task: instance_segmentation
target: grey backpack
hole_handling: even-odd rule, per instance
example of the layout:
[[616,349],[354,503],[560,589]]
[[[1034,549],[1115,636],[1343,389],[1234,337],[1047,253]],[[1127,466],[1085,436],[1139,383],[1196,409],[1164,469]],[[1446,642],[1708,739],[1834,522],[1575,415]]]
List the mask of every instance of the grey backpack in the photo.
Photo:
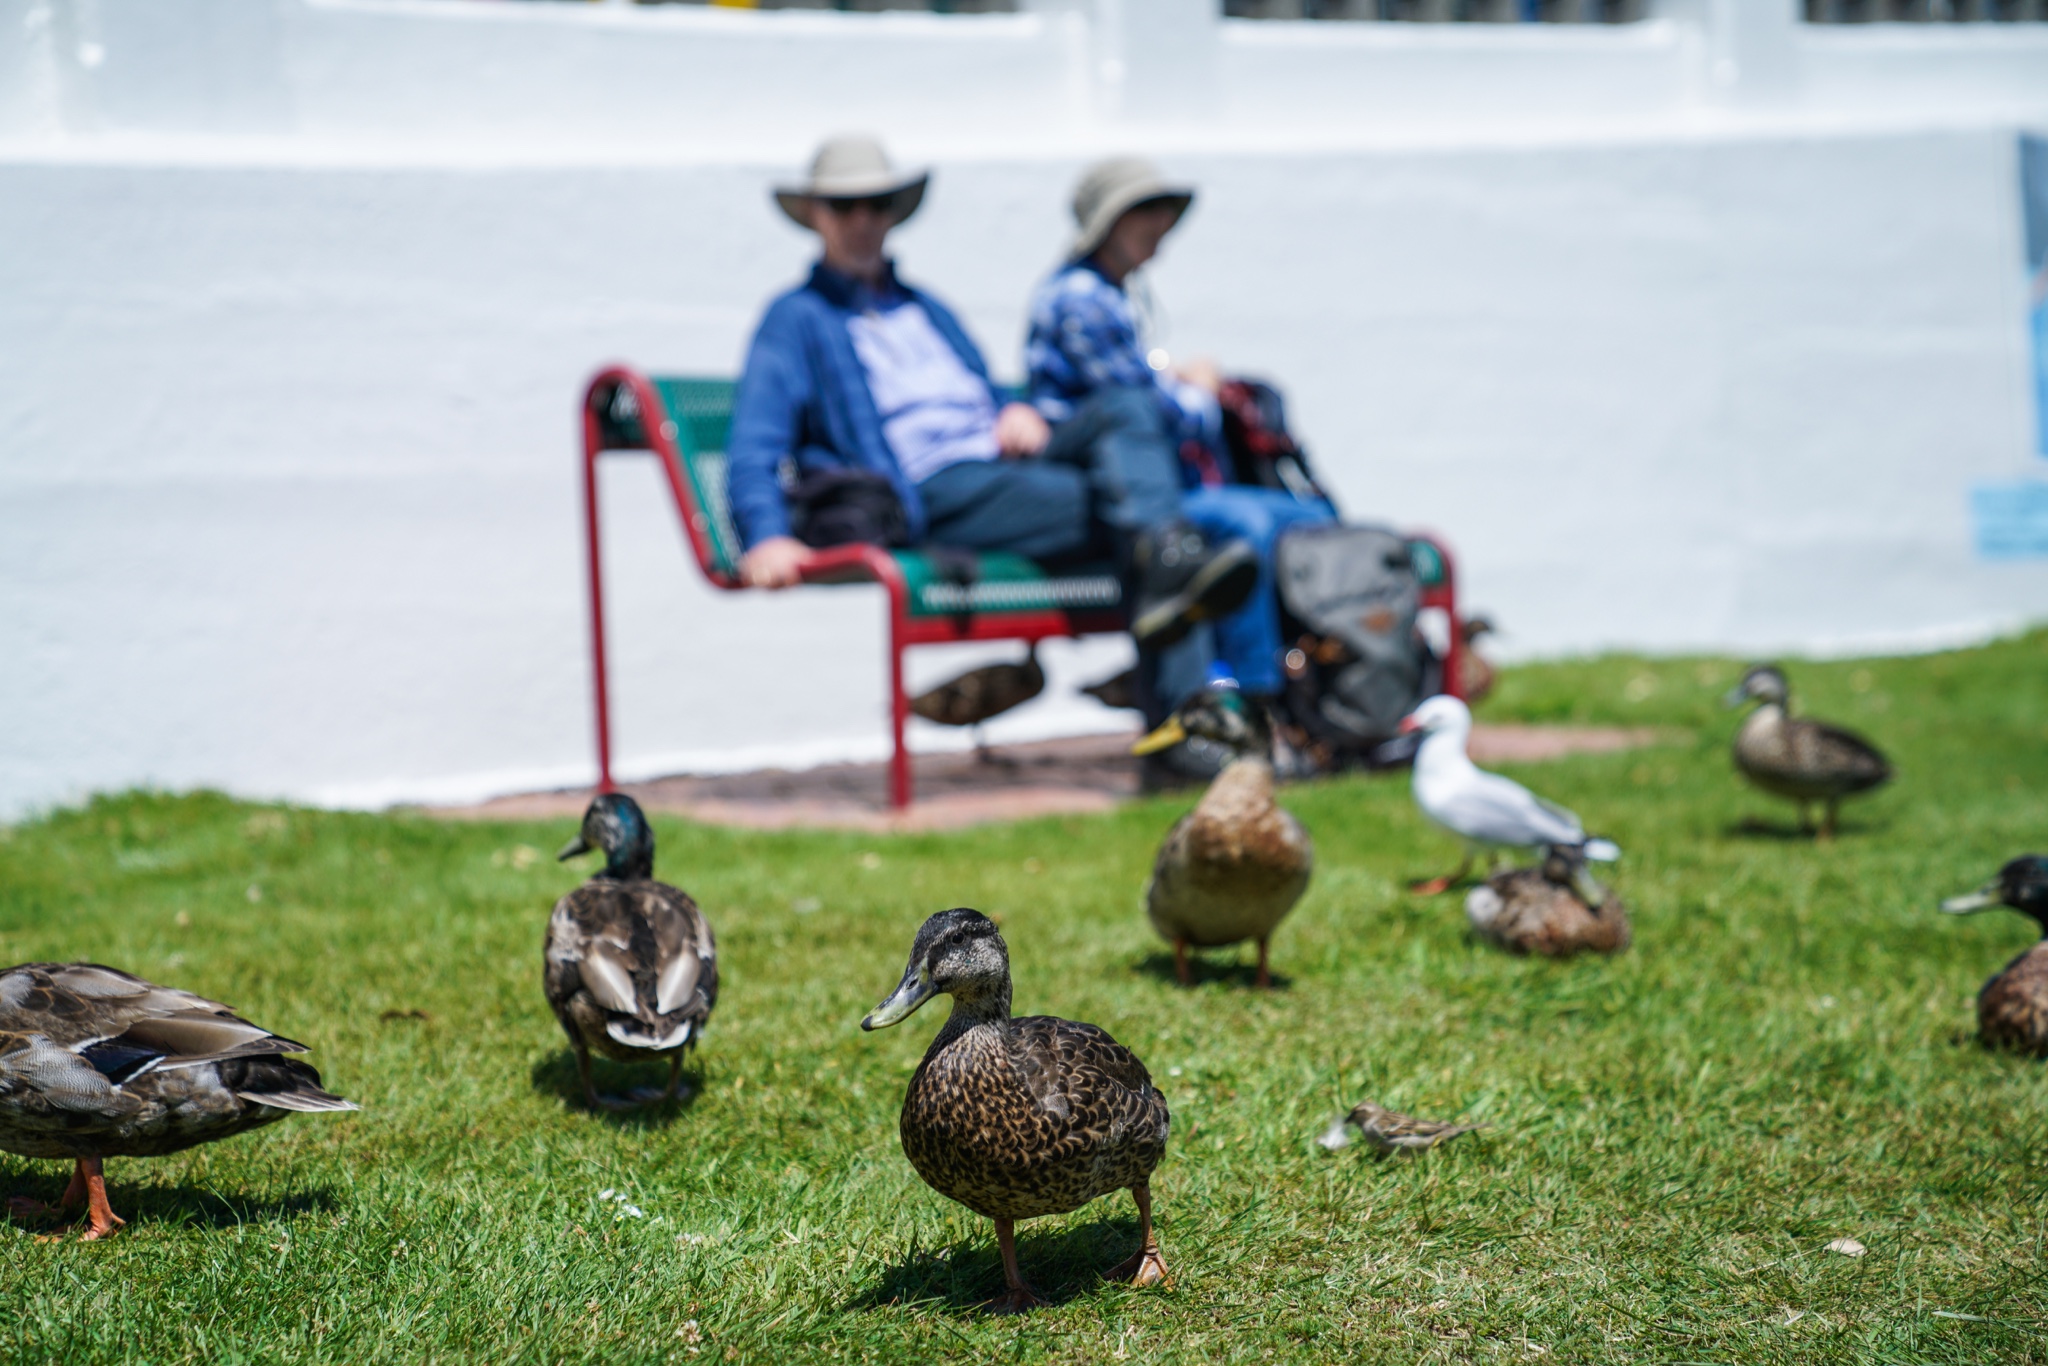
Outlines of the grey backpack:
[[1397,734],[1399,721],[1438,686],[1439,668],[1417,628],[1421,589],[1408,539],[1386,528],[1355,525],[1321,525],[1289,529],[1279,539],[1275,554],[1278,591],[1296,643],[1287,656],[1288,710],[1312,743],[1339,763],[1360,758],[1372,747]]

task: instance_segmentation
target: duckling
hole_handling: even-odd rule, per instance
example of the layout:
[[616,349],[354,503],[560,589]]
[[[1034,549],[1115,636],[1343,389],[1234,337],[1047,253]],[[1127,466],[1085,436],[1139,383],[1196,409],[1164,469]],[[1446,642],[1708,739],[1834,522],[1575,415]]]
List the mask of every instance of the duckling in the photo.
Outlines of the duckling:
[[972,669],[914,698],[909,705],[916,715],[939,724],[957,727],[977,726],[1038,696],[1045,688],[1046,676],[1036,657],[1036,646],[1033,642],[1023,662],[1000,663]]
[[[72,1160],[75,1168],[58,1207],[87,1206],[83,1241],[105,1237],[126,1223],[110,1209],[103,1177],[104,1158],[162,1156],[276,1122],[293,1112],[355,1111],[358,1105],[324,1090],[316,1069],[287,1055],[310,1051],[239,1017],[225,1005],[97,963],[27,963],[0,972],[0,1148],[24,1157]],[[52,1212],[42,1203],[19,1196],[9,1202],[10,1214],[28,1218]]]
[[1363,1139],[1383,1157],[1397,1150],[1413,1152],[1431,1148],[1466,1133],[1486,1127],[1482,1124],[1459,1124],[1421,1119],[1387,1109],[1368,1099],[1362,1101],[1349,1112],[1335,1119],[1317,1142],[1328,1151],[1341,1150],[1352,1142],[1350,1130],[1356,1128]]
[[900,1143],[912,1166],[930,1187],[994,1222],[1008,1292],[989,1307],[1015,1313],[1042,1303],[1021,1276],[1014,1241],[1015,1221],[1076,1210],[1102,1194],[1128,1188],[1139,1211],[1141,1248],[1107,1275],[1141,1287],[1164,1281],[1167,1268],[1152,1227],[1149,1178],[1164,1156],[1171,1123],[1168,1108],[1139,1058],[1095,1025],[1044,1016],[1012,1018],[1008,947],[993,922],[973,909],[956,908],[934,915],[920,926],[899,986],[860,1023],[864,1031],[900,1023],[936,994],[952,995],[952,1011],[910,1080],[900,1119]]
[[1541,798],[1510,779],[1478,769],[1469,759],[1466,746],[1471,726],[1470,710],[1456,698],[1440,695],[1426,700],[1400,724],[1402,733],[1423,736],[1415,755],[1411,790],[1420,809],[1431,821],[1463,838],[1465,857],[1452,873],[1411,885],[1410,891],[1426,895],[1440,894],[1466,875],[1480,850],[1497,851],[1501,849],[1564,846],[1581,849],[1587,858],[1610,862],[1622,852],[1612,841],[1588,836],[1575,813]]
[[1733,709],[1752,699],[1762,703],[1741,724],[1733,744],[1734,764],[1754,786],[1797,803],[1801,832],[1810,832],[1809,803],[1822,801],[1826,808],[1818,839],[1833,839],[1840,800],[1883,786],[1894,775],[1888,761],[1876,747],[1858,734],[1809,718],[1795,718],[1789,715],[1789,688],[1783,672],[1773,665],[1752,666],[1724,702]]
[[2030,855],[2010,860],[1995,877],[1974,892],[1942,901],[1941,910],[1951,914],[1966,914],[2000,905],[2020,911],[2042,925],[2044,940],[2019,955],[1986,982],[1977,999],[1981,1039],[1989,1046],[2014,1048],[2037,1056],[2048,1055],[2048,856]]
[[1233,687],[1212,687],[1198,694],[1132,749],[1147,755],[1196,736],[1222,746],[1231,756],[1195,808],[1173,826],[1160,847],[1145,894],[1148,916],[1155,929],[1172,945],[1180,984],[1192,983],[1189,947],[1218,947],[1255,939],[1258,951],[1257,986],[1270,987],[1269,943],[1272,933],[1303,895],[1313,870],[1313,842],[1297,818],[1276,803],[1270,727],[1261,710]]
[[1460,695],[1469,706],[1475,706],[1489,695],[1497,682],[1497,668],[1476,649],[1477,642],[1485,635],[1497,633],[1497,628],[1488,616],[1476,614],[1460,621],[1461,650],[1459,668]]
[[1581,952],[1614,953],[1627,948],[1632,939],[1624,904],[1591,875],[1584,847],[1552,845],[1539,865],[1498,873],[1466,894],[1465,909],[1474,932],[1481,938],[1517,954],[1565,957]]
[[[684,1052],[696,1044],[716,1002],[718,983],[716,948],[710,923],[687,893],[653,879],[654,836],[637,802],[623,793],[606,793],[589,804],[579,833],[556,856],[563,861],[601,848],[607,866],[559,900],[550,916],[544,948],[544,990],[574,1052],[585,1094],[593,1108],[619,1109],[679,1095]],[[639,1088],[624,1098],[600,1097],[592,1082],[589,1051],[621,1061],[667,1058],[671,1071],[666,1089]]]

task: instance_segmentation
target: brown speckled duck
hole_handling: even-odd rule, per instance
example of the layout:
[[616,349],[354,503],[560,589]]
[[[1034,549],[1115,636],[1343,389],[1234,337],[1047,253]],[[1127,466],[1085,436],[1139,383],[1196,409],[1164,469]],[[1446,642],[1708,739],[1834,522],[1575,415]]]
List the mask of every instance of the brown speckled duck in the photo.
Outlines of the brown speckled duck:
[[1819,838],[1830,839],[1835,835],[1838,805],[1843,798],[1875,789],[1890,780],[1893,771],[1884,755],[1860,735],[1810,718],[1790,716],[1787,678],[1775,665],[1752,666],[1725,701],[1731,708],[1753,699],[1761,704],[1744,720],[1733,743],[1734,764],[1753,785],[1798,804],[1801,831],[1811,830],[1808,808],[1813,801],[1825,804]]
[[[104,1237],[125,1223],[109,1207],[103,1176],[103,1158],[162,1156],[276,1122],[293,1112],[354,1111],[357,1105],[323,1090],[316,1069],[287,1055],[309,1050],[241,1019],[225,1005],[94,963],[31,963],[0,971],[0,1148],[25,1157],[73,1160],[74,1171],[58,1207],[87,1206],[83,1240]],[[8,1202],[11,1215],[30,1218],[53,1212],[40,1202],[18,1197]]]
[[901,1146],[914,1169],[932,1188],[994,1222],[1008,1292],[989,1306],[999,1312],[1018,1312],[1040,1303],[1018,1270],[1014,1236],[1015,1221],[1071,1211],[1108,1192],[1130,1189],[1140,1216],[1141,1249],[1107,1275],[1142,1287],[1163,1281],[1167,1270],[1152,1228],[1149,1178],[1164,1156],[1170,1125],[1169,1109],[1138,1058],[1097,1026],[1046,1016],[1012,1018],[1008,950],[994,923],[973,909],[955,908],[930,917],[919,930],[899,986],[861,1022],[865,1031],[896,1025],[937,994],[952,995],[953,1009],[910,1080],[900,1119]]
[[2030,855],[2010,860],[1996,877],[1974,892],[1945,900],[1940,909],[1951,914],[1966,914],[2000,905],[2015,909],[2035,920],[2043,928],[2044,940],[2026,950],[1985,983],[1978,997],[1980,1036],[1987,1045],[2012,1048],[2036,1055],[2048,1055],[2048,856]]
[[1627,948],[1631,940],[1630,925],[1623,902],[1591,874],[1584,846],[1548,846],[1542,864],[1496,874],[1467,893],[1465,908],[1471,927],[1480,938],[1517,954],[1564,957],[1582,952],[1615,953]]
[[1023,662],[1000,663],[974,668],[914,698],[909,705],[916,715],[939,724],[957,727],[975,726],[1011,710],[1040,695],[1047,681],[1033,642]]
[[[594,1108],[619,1109],[678,1095],[684,1052],[696,1043],[716,1003],[718,983],[716,949],[710,924],[687,893],[653,879],[654,836],[639,806],[625,793],[599,795],[586,810],[580,834],[558,853],[563,861],[598,848],[606,854],[606,867],[557,902],[548,924],[544,954],[544,990],[572,1046],[587,1099]],[[590,1077],[590,1050],[622,1062],[667,1059],[671,1070],[666,1090],[641,1088],[622,1098],[599,1096]]]
[[1189,947],[1217,947],[1255,940],[1258,952],[1257,983],[1269,986],[1268,948],[1272,933],[1305,892],[1313,869],[1313,845],[1301,822],[1276,803],[1270,731],[1262,715],[1232,687],[1201,692],[1133,748],[1136,754],[1155,752],[1197,735],[1226,747],[1234,756],[1210,785],[1196,807],[1173,826],[1160,847],[1145,895],[1148,915],[1156,930],[1173,946],[1177,973],[1182,984],[1191,983]]

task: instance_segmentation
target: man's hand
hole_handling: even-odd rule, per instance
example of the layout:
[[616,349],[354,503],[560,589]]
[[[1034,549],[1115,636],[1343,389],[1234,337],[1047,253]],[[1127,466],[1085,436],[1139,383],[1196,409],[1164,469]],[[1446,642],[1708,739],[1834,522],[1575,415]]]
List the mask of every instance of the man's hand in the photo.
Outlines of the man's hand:
[[1212,396],[1218,395],[1223,382],[1223,376],[1217,361],[1208,357],[1197,357],[1175,367],[1174,373],[1181,379],[1206,391]]
[[1036,409],[1025,403],[1010,403],[998,413],[995,431],[1001,455],[1007,458],[1035,456],[1044,449],[1050,438],[1050,427]]
[[812,549],[792,536],[784,535],[765,539],[751,548],[741,558],[738,565],[740,580],[749,586],[780,590],[800,583],[800,570],[812,556]]

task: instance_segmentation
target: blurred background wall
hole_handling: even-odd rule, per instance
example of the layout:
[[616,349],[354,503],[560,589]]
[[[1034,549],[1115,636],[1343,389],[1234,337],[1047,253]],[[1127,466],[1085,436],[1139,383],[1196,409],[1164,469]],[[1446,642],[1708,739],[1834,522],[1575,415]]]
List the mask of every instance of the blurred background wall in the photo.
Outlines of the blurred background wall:
[[[895,238],[904,272],[957,303],[1000,374],[1017,374],[1026,294],[1058,258],[1072,178],[1095,155],[1139,150],[1203,191],[1153,275],[1164,345],[1280,382],[1300,432],[1352,515],[1438,529],[1461,554],[1465,600],[1495,613],[1517,654],[1605,649],[1846,652],[1960,642],[2048,615],[2048,553],[1980,553],[1982,494],[2042,498],[2017,150],[2023,129],[2048,127],[2048,24],[1812,23],[1786,4],[1728,0],[1575,24],[1222,19],[1196,0],[1108,0],[996,14],[859,13],[433,0],[0,0],[0,746],[0,819],[101,788],[148,782],[342,803],[464,798],[592,776],[577,460],[579,385],[601,361],[729,375],[766,297],[801,274],[811,247],[767,202],[827,132],[866,128],[936,174],[924,211]],[[865,588],[726,596],[702,584],[646,462],[621,457],[607,470],[619,765],[625,775],[878,756],[884,748],[880,594]],[[1070,688],[1115,670],[1124,647],[1106,640],[1053,649],[1049,695],[994,726],[997,740],[1126,724]],[[937,678],[999,646],[920,656],[917,677]]]

